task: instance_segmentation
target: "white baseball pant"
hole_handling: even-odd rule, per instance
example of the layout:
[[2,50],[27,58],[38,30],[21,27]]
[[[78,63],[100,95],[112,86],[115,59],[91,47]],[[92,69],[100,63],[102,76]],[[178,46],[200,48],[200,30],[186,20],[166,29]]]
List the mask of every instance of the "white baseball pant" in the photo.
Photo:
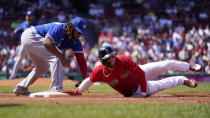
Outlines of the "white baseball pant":
[[[186,77],[182,76],[175,76],[166,78],[159,80],[153,80],[160,75],[160,74],[165,73],[171,70],[172,71],[178,70],[181,71],[188,71],[190,66],[188,63],[179,61],[172,60],[168,60],[166,61],[156,62],[150,63],[143,65],[139,65],[140,68],[145,72],[145,76],[147,81],[147,95],[151,95],[159,91],[168,89],[179,85],[183,85],[184,84],[184,80],[188,80]],[[139,86],[136,92],[133,96],[136,97],[141,96],[141,90],[140,86]]]
[[13,75],[15,77],[18,70],[20,66],[22,60],[25,56],[26,54],[26,50],[25,50],[23,45],[20,45],[20,46],[17,59],[13,68],[11,75]]

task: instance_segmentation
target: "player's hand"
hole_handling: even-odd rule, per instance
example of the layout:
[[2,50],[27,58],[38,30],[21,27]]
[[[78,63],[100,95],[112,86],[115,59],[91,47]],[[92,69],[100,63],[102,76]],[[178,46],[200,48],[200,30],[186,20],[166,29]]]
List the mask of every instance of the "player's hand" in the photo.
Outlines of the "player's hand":
[[69,68],[72,69],[72,67],[71,67],[69,62],[64,58],[60,58],[61,63],[63,67]]
[[79,89],[80,88],[75,88],[77,89],[73,91],[71,90],[63,90],[59,91],[62,93],[66,93],[70,95],[76,96],[77,95],[81,95],[81,93],[78,93]]

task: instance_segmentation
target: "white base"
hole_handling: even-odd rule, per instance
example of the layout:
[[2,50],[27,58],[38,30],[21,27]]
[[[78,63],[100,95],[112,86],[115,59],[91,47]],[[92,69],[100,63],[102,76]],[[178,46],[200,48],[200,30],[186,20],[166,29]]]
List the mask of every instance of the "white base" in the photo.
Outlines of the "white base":
[[32,93],[28,96],[31,97],[47,97],[60,96],[69,96],[69,94],[58,92],[44,91],[46,92],[40,92]]

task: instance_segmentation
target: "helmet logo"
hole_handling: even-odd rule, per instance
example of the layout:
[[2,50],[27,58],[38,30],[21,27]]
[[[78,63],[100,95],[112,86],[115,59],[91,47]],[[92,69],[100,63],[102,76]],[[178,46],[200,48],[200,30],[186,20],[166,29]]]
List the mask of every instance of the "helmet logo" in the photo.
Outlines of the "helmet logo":
[[87,28],[86,27],[86,25],[83,25],[83,29]]
[[108,48],[107,50],[106,48],[105,50],[108,55],[109,51]]

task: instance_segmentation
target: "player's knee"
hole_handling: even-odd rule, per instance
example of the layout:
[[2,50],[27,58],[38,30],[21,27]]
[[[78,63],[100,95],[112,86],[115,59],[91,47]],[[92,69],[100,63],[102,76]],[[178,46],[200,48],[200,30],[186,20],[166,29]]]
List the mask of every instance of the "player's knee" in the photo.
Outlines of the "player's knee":
[[42,67],[36,67],[36,72],[40,74],[42,74],[46,73],[49,69],[49,67],[48,66],[44,66]]

